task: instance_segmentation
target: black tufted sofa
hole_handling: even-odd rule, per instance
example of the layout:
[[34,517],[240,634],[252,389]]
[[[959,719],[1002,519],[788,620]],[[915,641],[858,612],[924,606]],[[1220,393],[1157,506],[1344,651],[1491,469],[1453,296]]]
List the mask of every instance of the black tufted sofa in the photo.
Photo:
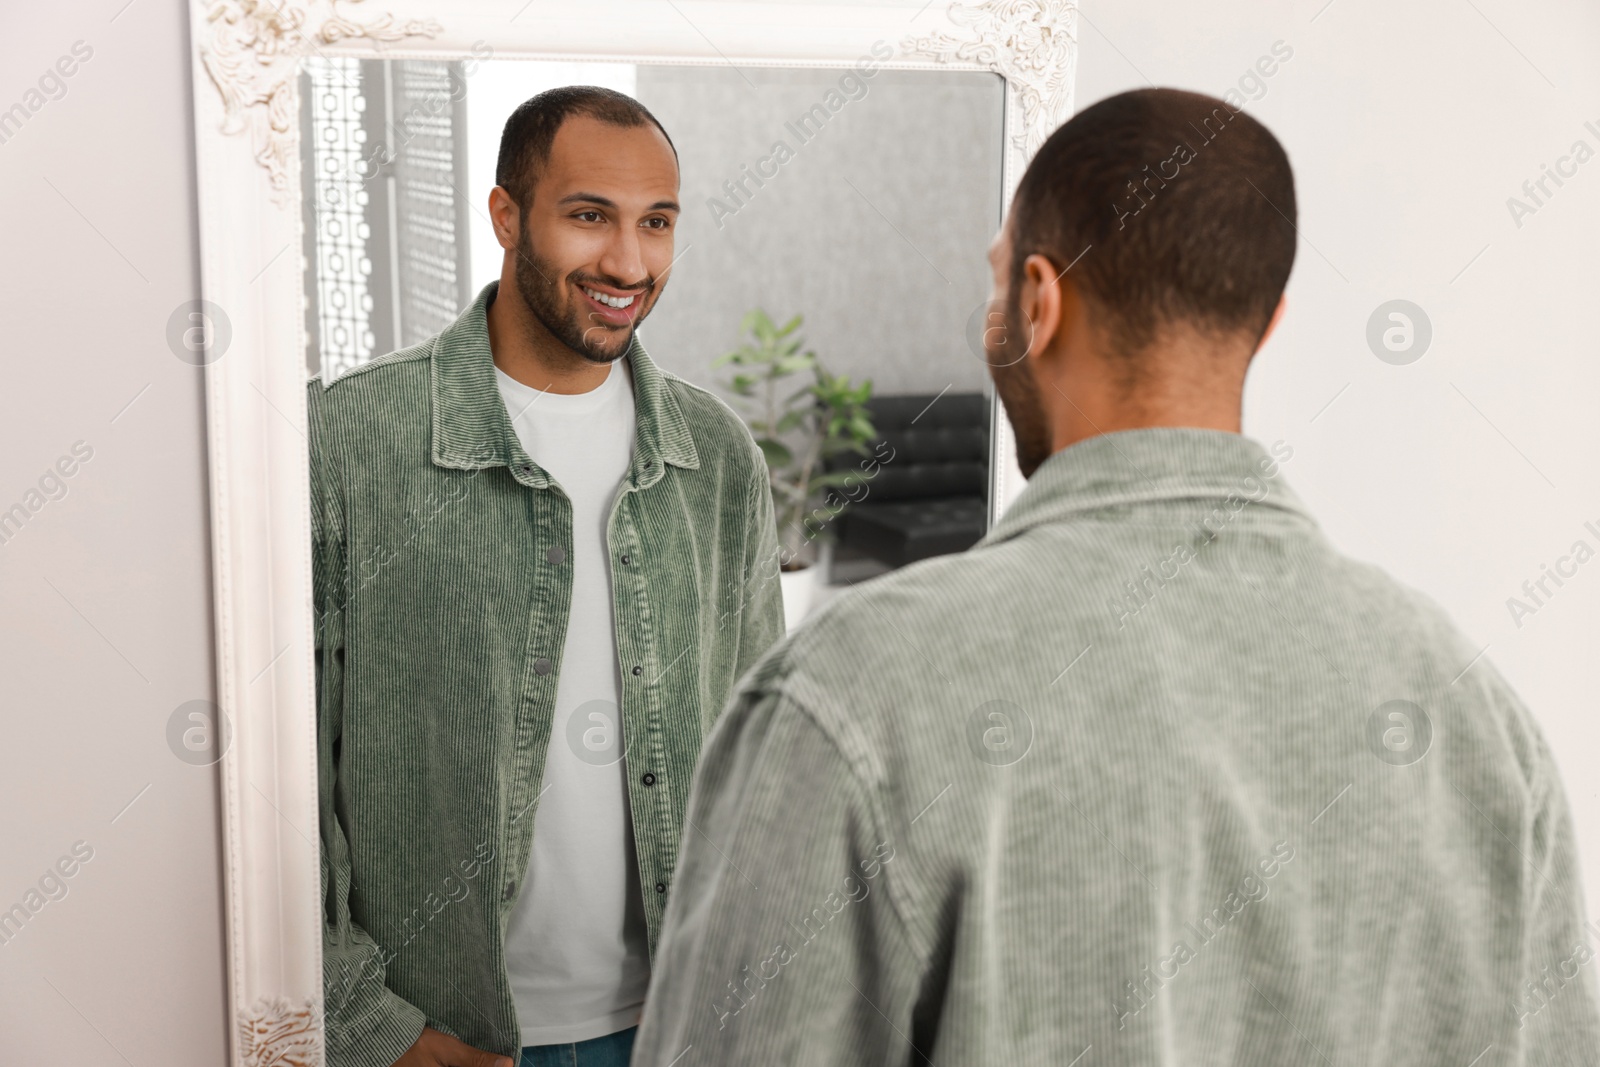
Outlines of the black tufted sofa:
[[[982,393],[887,395],[868,400],[872,421],[881,438],[868,447],[879,461],[876,473],[863,484],[830,494],[830,503],[845,508],[834,522],[840,545],[895,567],[938,555],[959,552],[971,547],[986,532],[990,404]],[[858,469],[869,458],[846,454],[831,465],[837,470]]]

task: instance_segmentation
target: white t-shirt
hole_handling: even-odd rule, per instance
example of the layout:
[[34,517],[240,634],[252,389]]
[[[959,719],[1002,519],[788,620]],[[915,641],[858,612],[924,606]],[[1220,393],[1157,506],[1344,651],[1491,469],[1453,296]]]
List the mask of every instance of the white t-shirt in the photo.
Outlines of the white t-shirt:
[[619,707],[621,684],[615,639],[606,526],[631,458],[635,424],[634,398],[628,370],[614,363],[603,384],[584,394],[555,394],[528,387],[496,368],[496,378],[514,428],[531,459],[550,474],[572,502],[574,544],[560,547],[572,572],[571,608],[558,680],[553,723],[535,817],[530,864],[507,931],[506,955],[523,1045],[569,1043],[607,1035],[638,1023],[649,977],[647,934],[628,804]]

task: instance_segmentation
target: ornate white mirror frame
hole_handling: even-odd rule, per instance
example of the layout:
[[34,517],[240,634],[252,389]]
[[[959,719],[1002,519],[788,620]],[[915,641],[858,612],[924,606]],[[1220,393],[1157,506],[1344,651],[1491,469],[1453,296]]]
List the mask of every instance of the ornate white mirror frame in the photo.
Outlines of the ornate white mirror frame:
[[[221,761],[233,1065],[310,1067],[323,1063],[316,743],[301,255],[298,71],[302,56],[481,58],[486,45],[495,57],[716,65],[850,67],[881,40],[895,50],[883,69],[991,71],[1007,81],[1002,194],[1007,205],[1031,153],[1070,115],[1076,53],[1075,0],[918,0],[817,3],[714,0],[450,0],[191,0],[202,283],[208,319],[206,365],[219,699],[227,739]],[[997,514],[1022,488],[1008,422],[995,412],[990,515]]]

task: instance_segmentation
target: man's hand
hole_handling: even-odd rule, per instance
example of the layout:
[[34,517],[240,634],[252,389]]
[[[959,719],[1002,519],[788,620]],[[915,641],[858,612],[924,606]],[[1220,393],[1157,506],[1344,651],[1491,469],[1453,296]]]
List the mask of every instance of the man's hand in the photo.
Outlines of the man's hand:
[[475,1048],[439,1031],[425,1027],[416,1042],[391,1067],[517,1067],[510,1058]]

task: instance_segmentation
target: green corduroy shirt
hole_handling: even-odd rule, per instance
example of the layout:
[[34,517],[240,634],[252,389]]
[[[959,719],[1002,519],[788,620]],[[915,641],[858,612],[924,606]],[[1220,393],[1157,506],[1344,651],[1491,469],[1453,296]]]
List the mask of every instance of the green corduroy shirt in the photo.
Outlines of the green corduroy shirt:
[[[529,859],[569,612],[571,501],[522,448],[495,381],[485,315],[498,287],[492,282],[450,328],[424,343],[372,361],[328,384],[309,382],[309,404],[327,1056],[330,1067],[388,1067],[430,1026],[483,1049],[517,1058],[520,1034],[503,951],[506,929]],[[776,535],[765,463],[743,422],[717,397],[658,369],[636,339],[628,354],[637,409],[634,453],[607,527],[633,831],[652,954],[676,864],[689,784],[702,741],[739,677],[783,632]]]
[[1334,549],[1284,480],[1294,450],[1212,430],[1157,428],[1100,435],[1056,452],[973,551],[914,564],[835,598],[753,668],[707,742],[691,798],[687,838],[632,1062],[637,1067],[926,1067],[1176,1067],[1593,1065],[1600,1062],[1594,924],[1586,924],[1572,819],[1556,766],[1533,718],[1485,657],[1424,597]]

